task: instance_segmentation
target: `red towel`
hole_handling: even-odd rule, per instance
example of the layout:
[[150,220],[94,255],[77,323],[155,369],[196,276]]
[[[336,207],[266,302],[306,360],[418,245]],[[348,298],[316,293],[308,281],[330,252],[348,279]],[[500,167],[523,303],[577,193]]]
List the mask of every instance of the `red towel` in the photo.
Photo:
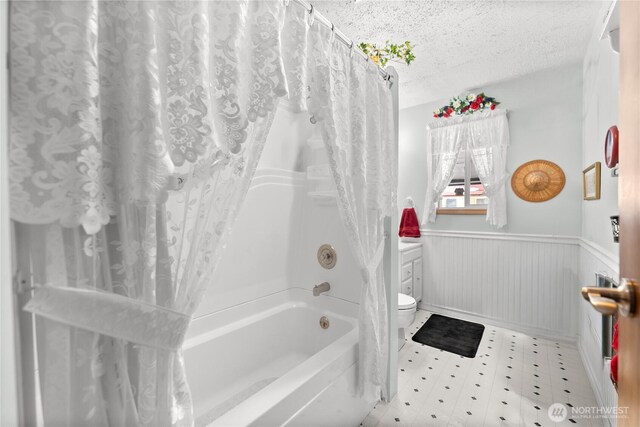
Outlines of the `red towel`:
[[418,220],[417,215],[414,208],[405,208],[402,215],[399,230],[398,237],[420,237],[420,232]]

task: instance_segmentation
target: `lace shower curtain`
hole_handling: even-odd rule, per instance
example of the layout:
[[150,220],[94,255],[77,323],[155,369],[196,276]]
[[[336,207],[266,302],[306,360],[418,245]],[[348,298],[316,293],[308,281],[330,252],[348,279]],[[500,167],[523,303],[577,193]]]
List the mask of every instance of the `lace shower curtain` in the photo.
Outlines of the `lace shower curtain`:
[[468,150],[488,199],[486,220],[492,227],[501,228],[507,224],[506,182],[509,178],[506,168],[506,160],[509,141],[508,119],[506,110],[496,110],[475,114],[471,116],[451,118],[433,123],[427,126],[428,174],[430,178],[428,184],[424,210],[425,214],[423,222],[435,222],[437,205],[442,194],[451,181],[457,157],[461,150]]
[[180,349],[189,321],[203,295],[257,165],[280,96],[286,96],[323,128],[340,194],[341,211],[365,280],[361,303],[361,382],[364,395],[378,397],[386,366],[386,303],[379,264],[382,236],[381,218],[390,211],[396,172],[382,161],[397,158],[391,147],[391,104],[389,92],[374,66],[336,43],[330,30],[318,24],[304,8],[279,2],[228,1],[220,2],[13,2],[11,13],[11,121],[10,162],[11,207],[22,270],[32,272],[29,282],[36,287],[27,309],[35,313],[43,416],[46,425],[193,425],[192,407]]
[[285,9],[282,2],[55,2],[13,2],[11,16],[12,135],[10,151],[13,218],[20,222],[18,245],[34,269],[33,284],[38,286],[27,309],[37,314],[37,337],[45,425],[192,425],[193,421],[180,348],[188,323],[211,277],[228,229],[245,195],[267,135],[279,96],[287,94],[280,40]]
[[386,82],[380,78],[377,68],[358,55],[354,57],[352,50],[336,38],[330,29],[323,28],[312,33],[309,43],[311,57],[308,73],[311,84],[309,111],[313,120],[319,124],[329,157],[330,166],[338,192],[338,208],[354,254],[361,270],[363,283],[360,300],[359,325],[359,387],[367,401],[378,401],[385,389],[388,340],[387,304],[381,263],[384,252],[384,217],[390,215],[395,206],[397,182],[397,154],[393,134],[392,98]]

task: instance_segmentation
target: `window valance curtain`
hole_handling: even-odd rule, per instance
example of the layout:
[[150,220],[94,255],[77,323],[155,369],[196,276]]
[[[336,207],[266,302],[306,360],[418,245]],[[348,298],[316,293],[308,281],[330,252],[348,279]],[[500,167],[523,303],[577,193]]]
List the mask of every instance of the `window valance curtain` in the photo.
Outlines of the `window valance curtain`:
[[425,199],[423,224],[435,221],[438,202],[452,178],[457,156],[461,150],[467,150],[478,173],[478,177],[483,184],[488,200],[486,220],[492,227],[503,228],[507,222],[506,183],[509,177],[506,168],[507,152],[509,141],[507,110],[494,110],[471,115],[440,120],[427,126],[428,176],[427,191]]
[[384,380],[387,314],[380,266],[383,216],[389,214],[396,187],[395,152],[392,145],[392,106],[389,91],[374,65],[336,41],[332,33],[301,6],[280,1],[148,2],[71,1],[11,3],[11,134],[9,152],[12,217],[15,221],[20,268],[31,273],[30,284],[37,287],[26,309],[36,313],[42,405],[45,425],[193,425],[192,407],[180,349],[190,318],[201,300],[257,166],[279,99],[287,96],[300,111],[307,110],[322,130],[339,192],[340,210],[363,274],[360,322],[361,381],[363,395],[377,400]]

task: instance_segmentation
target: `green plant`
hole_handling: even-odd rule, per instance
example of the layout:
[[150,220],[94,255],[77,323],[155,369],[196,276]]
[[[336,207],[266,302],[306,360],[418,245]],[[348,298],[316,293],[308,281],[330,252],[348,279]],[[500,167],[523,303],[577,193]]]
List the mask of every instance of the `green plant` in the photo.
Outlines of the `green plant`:
[[379,47],[375,44],[362,42],[358,46],[361,50],[371,58],[374,62],[382,67],[385,67],[389,61],[400,63],[406,63],[408,66],[415,58],[413,51],[414,46],[409,41],[399,44],[390,43],[388,39],[383,46]]

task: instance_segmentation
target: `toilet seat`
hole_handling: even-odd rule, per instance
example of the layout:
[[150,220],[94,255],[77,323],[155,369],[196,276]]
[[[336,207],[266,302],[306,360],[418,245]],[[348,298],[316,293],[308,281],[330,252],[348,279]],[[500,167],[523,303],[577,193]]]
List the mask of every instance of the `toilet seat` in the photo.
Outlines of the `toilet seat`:
[[400,293],[398,293],[398,309],[401,310],[413,310],[416,308],[417,304],[414,298],[408,295]]

